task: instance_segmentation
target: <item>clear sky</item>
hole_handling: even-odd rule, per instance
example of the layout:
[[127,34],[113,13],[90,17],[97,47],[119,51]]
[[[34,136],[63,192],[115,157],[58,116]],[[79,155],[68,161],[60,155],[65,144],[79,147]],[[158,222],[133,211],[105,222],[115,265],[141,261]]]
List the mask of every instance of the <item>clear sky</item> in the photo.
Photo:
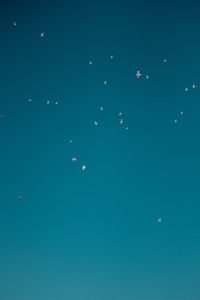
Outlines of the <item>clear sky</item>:
[[[200,56],[200,1],[157,1],[153,0],[51,1],[21,1],[0,1],[0,145],[0,300],[200,300],[200,192],[199,188],[200,172],[200,80],[199,76]],[[142,75],[139,80],[135,77],[138,69]],[[77,162],[72,162],[73,157],[77,158]]]

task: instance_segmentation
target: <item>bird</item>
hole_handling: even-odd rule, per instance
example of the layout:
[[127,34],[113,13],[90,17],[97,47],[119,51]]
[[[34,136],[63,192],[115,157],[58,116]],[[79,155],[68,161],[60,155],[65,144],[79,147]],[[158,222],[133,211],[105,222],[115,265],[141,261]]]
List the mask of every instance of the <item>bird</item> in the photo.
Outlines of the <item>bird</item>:
[[84,164],[82,167],[83,172],[86,168],[86,166]]
[[138,70],[136,74],[137,79],[141,78],[140,77],[141,75],[142,77],[142,75],[139,70]]
[[76,156],[75,158],[74,156],[72,159],[73,162],[76,162],[77,160]]
[[44,32],[41,32],[40,37],[43,38],[44,36]]
[[161,223],[162,221],[162,219],[160,218],[158,218],[157,223]]
[[94,125],[97,126],[98,124],[98,122],[96,121],[94,121]]

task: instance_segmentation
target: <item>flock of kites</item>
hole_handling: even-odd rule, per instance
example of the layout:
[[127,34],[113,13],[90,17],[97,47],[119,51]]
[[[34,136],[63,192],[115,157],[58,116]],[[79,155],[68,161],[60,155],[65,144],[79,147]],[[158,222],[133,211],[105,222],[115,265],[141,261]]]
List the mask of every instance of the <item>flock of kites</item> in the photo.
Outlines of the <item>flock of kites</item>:
[[[122,113],[120,112],[119,111],[118,116],[120,117],[120,121],[119,122],[121,126],[124,122],[122,117]],[[139,80],[142,75],[140,71],[141,70],[137,70],[136,74],[136,78]],[[86,165],[82,165],[81,167],[82,171],[85,171],[86,169]],[[42,33],[41,31],[40,36],[43,39],[45,35],[43,31]],[[77,160],[77,158],[75,157],[74,158],[73,156],[72,161],[74,164]],[[157,223],[161,223],[162,222],[162,218],[158,218],[157,221]],[[23,196],[19,195],[18,197],[20,200],[24,200]],[[95,119],[94,124],[94,126],[98,126],[98,123]],[[89,65],[93,66],[93,63],[90,59],[89,64]],[[163,61],[164,64],[167,63],[167,59],[165,58]],[[178,118],[177,117],[174,121],[174,123],[176,123],[178,122]],[[188,87],[186,87],[185,90],[185,92],[187,92],[189,91]],[[48,105],[50,104],[50,100],[47,100],[46,103]],[[112,54],[110,57],[111,60],[115,58],[114,57]],[[13,22],[13,26],[15,26],[17,25],[15,21]],[[145,76],[147,80],[149,79],[149,75],[147,75]],[[32,99],[30,98],[29,97],[28,102],[32,102]],[[192,89],[195,89],[195,84],[193,84],[192,87]],[[180,114],[180,116],[183,116],[183,111],[181,111]],[[4,114],[0,114],[1,118],[5,117],[4,116]],[[107,81],[105,79],[104,84],[105,85],[107,85]],[[57,101],[53,103],[56,105],[58,105],[58,101]],[[101,105],[100,110],[101,111],[103,111],[103,107]],[[74,141],[70,140],[69,139],[69,143],[71,143]],[[125,127],[125,130],[128,130],[128,127]]]

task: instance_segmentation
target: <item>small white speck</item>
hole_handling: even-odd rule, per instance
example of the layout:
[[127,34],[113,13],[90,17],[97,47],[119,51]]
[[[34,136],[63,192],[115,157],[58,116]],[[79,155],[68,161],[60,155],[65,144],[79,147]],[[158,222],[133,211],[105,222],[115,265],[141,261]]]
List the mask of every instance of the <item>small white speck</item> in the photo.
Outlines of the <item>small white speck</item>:
[[166,63],[167,61],[167,59],[165,59],[164,58],[163,63]]
[[46,105],[50,104],[50,102],[48,99],[46,103],[48,104]]
[[124,128],[127,130],[128,130],[128,127]]
[[121,116],[122,114],[120,111],[118,115]]
[[185,91],[188,92],[188,88],[185,88]]
[[104,81],[104,85],[107,85],[107,81]]
[[89,61],[89,65],[92,65],[93,64],[92,61]]
[[176,119],[174,121],[176,124],[178,120]]
[[58,101],[57,102],[56,100],[55,105],[58,105]]
[[14,20],[13,25],[14,26],[16,26],[16,22]]
[[123,119],[120,120],[120,125],[124,124],[123,123]]
[[86,168],[86,166],[84,164],[82,167],[83,172]]
[[103,111],[103,107],[101,105],[100,110]]
[[183,111],[181,111],[180,114],[183,115]]
[[194,83],[192,87],[194,89],[196,87]]
[[75,158],[74,156],[72,159],[73,162],[76,162],[77,160],[76,156]]
[[146,79],[148,80],[149,79],[149,75],[146,75]]
[[158,218],[157,223],[161,223],[162,221],[162,219],[160,218]]
[[69,139],[69,143],[72,143],[74,141],[70,140]]
[[44,32],[41,32],[40,37],[43,38],[44,36]]
[[98,124],[98,122],[96,121],[94,121],[94,125],[97,126]]
[[30,98],[29,97],[28,102],[32,102],[32,99]]
[[110,57],[111,61],[114,57],[112,54]]

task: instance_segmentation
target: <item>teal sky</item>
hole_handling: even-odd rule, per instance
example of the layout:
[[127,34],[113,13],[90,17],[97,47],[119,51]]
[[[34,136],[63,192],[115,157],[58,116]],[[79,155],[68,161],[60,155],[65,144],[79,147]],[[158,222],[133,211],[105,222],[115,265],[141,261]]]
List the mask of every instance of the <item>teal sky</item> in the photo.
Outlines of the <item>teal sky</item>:
[[[200,1],[158,1],[153,0],[127,1],[60,1],[9,1],[0,1],[0,83],[0,144],[0,300],[200,300],[200,192],[199,188],[200,172],[200,86],[199,82],[200,50]],[[142,77],[138,81],[135,75],[138,69],[142,72]],[[77,161],[73,164],[72,157],[77,157]],[[87,170],[80,169],[84,164]],[[121,117],[125,123],[120,125]],[[39,37],[44,31],[44,38]],[[156,222],[161,217],[162,223]],[[24,200],[19,199],[20,194]]]

